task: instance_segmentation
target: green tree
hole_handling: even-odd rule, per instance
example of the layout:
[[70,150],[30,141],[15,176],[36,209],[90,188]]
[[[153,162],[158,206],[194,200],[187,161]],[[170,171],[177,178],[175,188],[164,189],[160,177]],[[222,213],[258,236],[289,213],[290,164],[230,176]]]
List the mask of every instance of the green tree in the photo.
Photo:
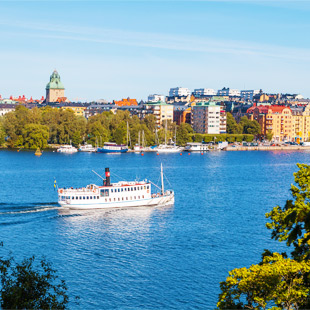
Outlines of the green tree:
[[49,135],[49,130],[47,126],[36,124],[27,124],[23,130],[23,143],[25,147],[26,148],[33,149],[40,148],[42,149],[47,147],[47,142]]
[[177,145],[183,146],[188,142],[192,142],[192,138],[193,130],[191,126],[189,124],[185,123],[181,123],[177,128],[177,132],[176,136],[177,142],[176,140]]
[[2,309],[66,309],[68,304],[69,299],[67,293],[67,287],[64,280],[59,280],[56,270],[52,268],[52,266],[46,259],[42,259],[37,263],[34,256],[24,260],[20,263],[16,262],[14,258],[11,256],[6,259],[0,256],[0,282],[1,286],[0,299],[0,305]]
[[243,116],[238,124],[242,126],[242,133],[245,134],[259,135],[261,132],[261,127],[259,123],[255,120],[251,120],[249,119],[245,116]]
[[3,125],[3,121],[1,117],[0,119],[0,146],[2,146],[5,142],[6,133]]
[[266,136],[267,140],[270,141],[272,140],[273,136],[273,132],[270,130],[268,130]]
[[242,268],[231,270],[226,280],[220,284],[222,292],[219,297],[219,301],[216,306],[220,309],[265,309],[269,307],[274,310],[277,309],[285,309],[289,310],[298,309],[306,303],[308,299],[310,288],[306,283],[305,279],[310,271],[310,265],[306,261],[298,262],[289,258],[285,258],[278,253],[274,253],[270,256],[264,257],[262,263],[257,265],[253,265],[248,268]]
[[116,128],[113,132],[112,137],[113,137],[113,141],[117,143],[118,144],[123,144],[127,143],[126,138],[127,140],[127,126],[125,121],[123,121],[119,123]]
[[242,126],[238,124],[232,114],[228,112],[226,116],[226,132],[229,134],[241,134],[242,132]]
[[292,184],[290,189],[293,199],[287,200],[283,208],[279,206],[274,207],[272,211],[266,214],[266,217],[272,221],[266,224],[268,229],[272,230],[272,238],[284,242],[289,246],[293,245],[294,249],[292,253],[293,257],[298,260],[306,259],[310,259],[310,166],[305,164],[297,164],[299,170],[294,175],[296,185]]

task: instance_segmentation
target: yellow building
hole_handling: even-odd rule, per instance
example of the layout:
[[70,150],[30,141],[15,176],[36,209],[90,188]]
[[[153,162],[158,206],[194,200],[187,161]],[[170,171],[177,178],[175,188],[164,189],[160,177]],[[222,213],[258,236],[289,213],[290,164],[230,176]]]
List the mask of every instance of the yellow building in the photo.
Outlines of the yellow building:
[[293,107],[291,108],[293,117],[293,121],[292,128],[294,139],[299,142],[305,141],[309,141],[310,139],[310,105],[306,105],[308,106],[301,106]]
[[67,106],[62,106],[62,109],[69,110],[69,109],[73,110],[74,114],[78,116],[84,116],[84,112],[86,109],[87,108],[83,106],[71,105],[65,105]]
[[147,103],[145,106],[146,109],[150,109],[153,111],[153,115],[154,115],[156,119],[156,123],[157,127],[161,127],[165,120],[171,120],[169,121],[173,122],[173,113],[174,109],[173,105],[167,104],[163,102],[159,101],[160,102],[151,103]]

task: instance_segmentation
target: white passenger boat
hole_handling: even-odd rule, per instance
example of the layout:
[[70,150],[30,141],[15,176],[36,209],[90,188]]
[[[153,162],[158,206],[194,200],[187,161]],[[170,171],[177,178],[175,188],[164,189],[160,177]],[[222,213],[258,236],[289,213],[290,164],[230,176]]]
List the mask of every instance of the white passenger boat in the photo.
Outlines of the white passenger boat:
[[183,151],[183,149],[185,148],[174,145],[171,145],[164,144],[160,145],[158,147],[154,148],[154,152],[155,151],[159,153],[175,153]]
[[71,145],[62,145],[61,147],[57,149],[57,152],[64,153],[73,154],[71,153],[76,153],[78,151],[77,148],[76,148]]
[[91,144],[83,144],[85,145],[81,145],[79,149],[79,151],[84,152],[96,152],[97,148],[92,146]]
[[168,205],[174,203],[174,190],[164,190],[163,169],[161,165],[161,185],[160,192],[156,193],[152,193],[151,186],[153,183],[147,180],[139,181],[111,183],[110,180],[110,173],[109,168],[105,168],[105,179],[103,179],[103,186],[99,186],[94,184],[87,185],[86,187],[76,189],[72,188],[58,188],[58,202],[62,207],[66,207],[72,209],[95,209],[116,208],[129,207],[152,206]]
[[193,142],[189,142],[185,147],[185,151],[194,152],[202,152],[209,151],[209,147],[208,144],[202,143]]

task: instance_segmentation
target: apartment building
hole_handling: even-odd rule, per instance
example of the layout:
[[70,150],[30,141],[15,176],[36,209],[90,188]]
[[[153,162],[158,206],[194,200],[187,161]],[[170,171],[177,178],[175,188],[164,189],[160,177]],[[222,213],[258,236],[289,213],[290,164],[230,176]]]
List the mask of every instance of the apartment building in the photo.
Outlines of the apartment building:
[[226,112],[222,109],[220,105],[218,105],[214,102],[200,102],[193,106],[192,107],[192,116],[191,118],[192,122],[192,126],[195,132],[199,133],[208,134],[215,134],[226,133]]
[[197,98],[207,96],[214,96],[216,95],[216,91],[214,89],[206,88],[202,88],[198,89],[194,89],[193,95]]
[[156,117],[156,124],[158,128],[162,126],[162,124],[167,120],[171,120],[169,121],[173,122],[173,112],[174,108],[173,105],[167,104],[164,102],[159,101],[159,102],[152,103],[154,102],[148,102],[148,103],[144,105],[145,109],[149,109],[152,110],[153,115]]
[[188,97],[186,96],[190,95],[190,90],[187,88],[179,87],[175,87],[177,88],[170,88],[169,95],[169,97],[179,97],[183,96]]
[[241,90],[240,94],[241,98],[243,98],[245,100],[253,100],[253,97],[261,92],[259,91],[261,90]]
[[157,102],[162,101],[160,102],[165,102],[165,98],[167,98],[163,95],[156,94],[152,94],[148,96],[148,102]]
[[247,110],[250,119],[258,121],[261,126],[261,134],[266,136],[267,132],[273,132],[273,141],[292,141],[294,138],[293,129],[293,125],[294,119],[292,115],[292,111],[290,107],[284,106],[270,105],[272,106],[255,106]]
[[292,124],[292,131],[294,140],[299,142],[308,141],[310,140],[310,105],[306,105],[308,106],[301,106],[291,107],[293,121]]
[[223,89],[217,91],[217,95],[220,96],[238,97],[240,97],[240,90],[227,88],[224,87]]

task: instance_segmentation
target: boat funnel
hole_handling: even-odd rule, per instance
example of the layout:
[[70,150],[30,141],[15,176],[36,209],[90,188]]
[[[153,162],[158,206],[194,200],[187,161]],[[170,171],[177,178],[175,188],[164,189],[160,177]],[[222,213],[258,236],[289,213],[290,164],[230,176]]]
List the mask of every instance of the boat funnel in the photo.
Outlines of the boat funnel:
[[109,186],[111,185],[110,180],[110,173],[109,168],[105,168],[105,170],[106,184],[104,185]]

